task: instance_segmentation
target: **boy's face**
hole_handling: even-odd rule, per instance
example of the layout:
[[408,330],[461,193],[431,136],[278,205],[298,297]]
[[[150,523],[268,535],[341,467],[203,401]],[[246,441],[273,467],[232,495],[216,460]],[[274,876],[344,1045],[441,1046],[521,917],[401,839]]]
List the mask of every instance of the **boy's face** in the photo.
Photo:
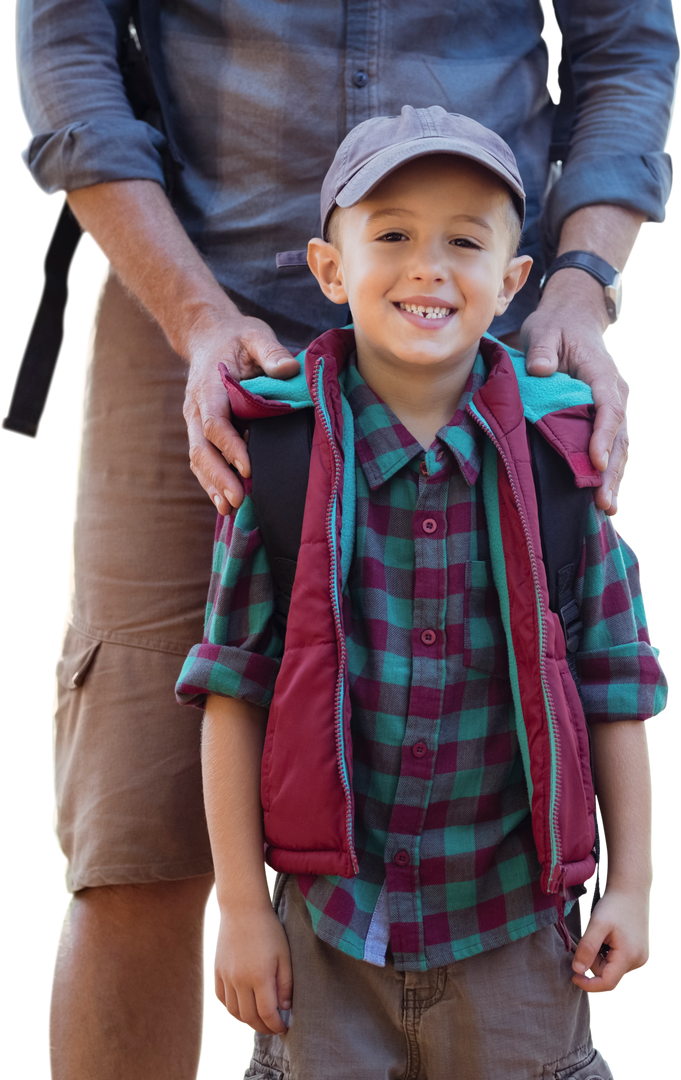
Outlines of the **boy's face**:
[[495,316],[502,313],[525,280],[532,260],[512,257],[511,203],[507,187],[485,169],[452,155],[416,159],[386,178],[366,199],[338,214],[332,233],[336,244],[315,240],[309,244],[309,263],[325,294],[336,303],[350,303],[360,355],[409,365],[436,366],[468,357]]

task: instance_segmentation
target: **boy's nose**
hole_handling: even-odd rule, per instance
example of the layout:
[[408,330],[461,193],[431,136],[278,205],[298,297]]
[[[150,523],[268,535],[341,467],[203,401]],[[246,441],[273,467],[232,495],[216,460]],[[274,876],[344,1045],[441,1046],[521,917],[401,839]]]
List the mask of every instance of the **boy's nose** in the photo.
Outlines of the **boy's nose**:
[[436,283],[443,283],[446,277],[446,274],[443,262],[438,252],[429,251],[416,252],[410,268],[410,276],[412,280],[417,281],[427,280]]

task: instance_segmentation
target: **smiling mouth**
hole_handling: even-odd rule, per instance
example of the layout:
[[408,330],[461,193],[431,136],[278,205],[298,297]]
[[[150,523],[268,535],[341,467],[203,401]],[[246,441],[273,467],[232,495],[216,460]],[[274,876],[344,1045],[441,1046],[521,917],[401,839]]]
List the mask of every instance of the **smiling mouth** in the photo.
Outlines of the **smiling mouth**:
[[396,304],[399,309],[412,314],[420,316],[425,319],[431,320],[443,319],[453,314],[456,309],[446,306],[430,306],[405,303]]

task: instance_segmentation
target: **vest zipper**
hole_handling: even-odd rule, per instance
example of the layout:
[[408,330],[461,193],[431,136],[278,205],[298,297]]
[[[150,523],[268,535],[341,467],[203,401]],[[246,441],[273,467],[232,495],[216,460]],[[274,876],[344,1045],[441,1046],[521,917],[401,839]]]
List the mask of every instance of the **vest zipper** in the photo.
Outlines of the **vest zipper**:
[[346,645],[341,618],[338,588],[338,564],[335,526],[339,486],[343,465],[333,434],[327,409],[323,397],[323,380],[324,360],[321,356],[315,363],[312,381],[312,396],[316,412],[328,441],[334,461],[334,471],[331,494],[326,515],[326,534],[330,555],[329,590],[339,651],[339,664],[334,703],[334,728],[336,755],[340,778],[346,802],[346,839],[354,873],[360,872],[354,847],[351,791],[346,769],[343,730],[343,707],[345,688]]
[[[562,847],[558,823],[558,800],[562,777],[562,766],[559,743],[556,726],[555,710],[547,680],[544,653],[540,647],[540,677],[548,708],[549,721],[553,732],[554,755],[556,767],[556,785],[550,817],[550,827],[552,851],[552,863],[548,886],[550,891],[559,893],[563,888]],[[509,464],[508,459],[490,427],[468,405],[466,410],[476,423],[490,439],[495,447],[503,463],[520,518],[530,559],[533,580],[545,636],[547,625],[546,611],[540,587],[536,559],[527,522]]]

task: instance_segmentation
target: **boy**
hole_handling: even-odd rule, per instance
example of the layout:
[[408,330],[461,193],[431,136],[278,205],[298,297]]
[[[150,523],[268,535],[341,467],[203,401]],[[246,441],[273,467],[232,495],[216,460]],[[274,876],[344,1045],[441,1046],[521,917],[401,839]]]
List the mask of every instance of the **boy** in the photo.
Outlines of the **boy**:
[[[666,685],[647,635],[635,559],[591,501],[574,589],[583,627],[577,662],[609,852],[608,885],[578,946],[569,941],[564,916],[595,867],[594,801],[584,716],[558,619],[550,610],[528,441],[531,427],[565,459],[578,488],[597,484],[586,454],[590,429],[589,390],[564,376],[532,381],[484,331],[526,281],[531,259],[515,256],[524,214],[524,191],[513,154],[498,136],[463,116],[405,107],[400,117],[371,119],[352,131],[341,146],[322,188],[322,238],[309,242],[308,262],[327,298],[351,306],[355,329],[326,333],[305,352],[304,371],[285,386],[262,378],[238,386],[223,372],[236,416],[249,419],[314,407],[315,425],[298,568],[284,632],[280,565],[270,565],[251,492],[232,520],[220,519],[204,643],[191,651],[178,685],[179,699],[207,705],[203,739],[205,799],[222,917],[216,963],[216,991],[231,1013],[259,1032],[248,1078],[484,1080],[559,1077],[608,1080],[611,1071],[590,1040],[586,991],[611,989],[625,972],[646,962],[649,875],[649,782],[642,720],[663,708]],[[263,866],[263,842],[268,862],[282,873],[272,911]]]

